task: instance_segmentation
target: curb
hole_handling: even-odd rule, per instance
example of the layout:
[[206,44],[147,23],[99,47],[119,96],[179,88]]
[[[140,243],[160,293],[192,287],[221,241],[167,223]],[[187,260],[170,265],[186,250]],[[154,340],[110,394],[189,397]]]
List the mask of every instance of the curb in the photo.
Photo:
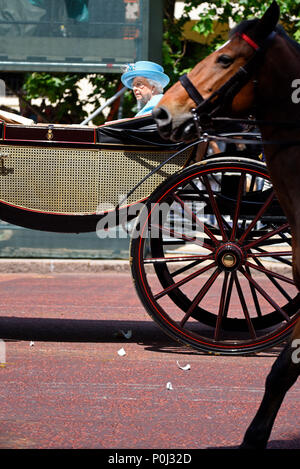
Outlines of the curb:
[[11,273],[92,273],[115,272],[130,272],[130,267],[129,260],[84,260],[78,259],[74,260],[56,259],[0,259],[0,273],[4,274]]
[[[37,273],[41,274],[52,273],[107,273],[112,272],[131,273],[130,263],[129,260],[123,259],[116,260],[106,259],[97,259],[92,260],[86,259],[18,259],[2,258],[0,261],[0,274],[17,273]],[[270,268],[275,272],[285,275],[290,275],[290,269],[283,265],[279,266],[271,262],[266,264],[266,267]],[[196,271],[198,267],[193,267],[190,272]],[[257,275],[265,275],[258,272]],[[181,266],[178,263],[178,268]]]

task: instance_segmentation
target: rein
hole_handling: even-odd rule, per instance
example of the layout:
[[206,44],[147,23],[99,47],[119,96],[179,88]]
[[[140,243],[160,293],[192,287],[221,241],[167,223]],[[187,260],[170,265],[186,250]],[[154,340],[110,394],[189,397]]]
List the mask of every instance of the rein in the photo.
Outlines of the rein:
[[[226,143],[238,143],[258,145],[278,145],[282,146],[293,145],[300,145],[300,140],[285,140],[287,141],[279,140],[265,140],[258,138],[260,134],[256,133],[252,134],[255,138],[254,140],[242,138],[238,138],[234,139],[227,136],[231,134],[222,133],[219,135],[210,135],[204,132],[202,135],[205,140],[216,140],[222,141]],[[220,117],[218,118],[212,118],[211,121],[213,123],[224,122],[240,124],[247,124],[248,126],[265,125],[295,127],[300,127],[300,121],[271,121],[251,119],[244,119],[226,118]],[[242,131],[239,135],[242,137],[246,133]],[[231,135],[237,135],[236,131],[235,133]]]
[[300,144],[300,140],[290,140],[286,141],[278,140],[262,140],[258,134],[254,133],[252,138],[243,138],[243,132],[239,134],[242,138],[238,137],[232,139],[231,135],[238,135],[235,133],[229,134],[211,135],[205,132],[202,135],[202,141],[206,142],[209,141],[220,141],[226,143],[242,144],[251,145],[276,145],[285,146],[298,145]]

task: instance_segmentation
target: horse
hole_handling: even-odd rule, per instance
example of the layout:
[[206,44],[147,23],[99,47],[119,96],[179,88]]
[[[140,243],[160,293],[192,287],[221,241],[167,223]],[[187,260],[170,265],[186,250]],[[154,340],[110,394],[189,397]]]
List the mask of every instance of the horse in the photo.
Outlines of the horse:
[[[228,41],[196,65],[188,74],[181,77],[164,95],[152,114],[161,135],[176,141],[193,141],[207,133],[207,129],[215,129],[220,126],[221,116],[234,121],[244,119],[248,121],[250,115],[255,116],[254,121],[260,130],[266,163],[275,192],[290,225],[292,240],[292,253],[293,275],[296,287],[300,290],[300,141],[299,133],[300,121],[300,106],[297,86],[300,87],[300,45],[293,40],[278,23],[280,16],[280,9],[275,0],[261,17],[243,21],[230,32]],[[295,344],[300,342],[300,321],[298,320],[291,337],[274,363],[266,379],[264,395],[258,410],[246,432],[239,449],[262,449],[266,448],[278,411],[287,392],[296,381],[300,372],[300,365]]]

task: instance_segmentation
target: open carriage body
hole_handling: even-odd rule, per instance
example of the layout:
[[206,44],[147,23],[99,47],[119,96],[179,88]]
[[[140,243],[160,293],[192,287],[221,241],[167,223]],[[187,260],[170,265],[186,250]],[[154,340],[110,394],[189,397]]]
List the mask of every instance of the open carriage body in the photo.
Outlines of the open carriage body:
[[2,220],[31,229],[70,233],[91,232],[136,220],[131,236],[130,263],[137,292],[148,313],[171,337],[200,351],[229,354],[250,353],[272,346],[286,338],[297,318],[299,307],[298,294],[292,279],[291,242],[289,227],[273,192],[266,167],[253,150],[205,156],[202,162],[196,162],[198,146],[171,143],[160,138],[151,117],[141,117],[95,128],[77,126],[1,124],[0,160],[0,216]]
[[[114,125],[101,127],[46,125],[29,126],[1,123],[0,163],[1,185],[1,218],[6,221],[29,228],[57,232],[67,232],[74,233],[95,231],[98,221],[104,216],[114,211],[118,205],[120,210],[143,200],[168,176],[179,170],[188,159],[192,151],[184,152],[146,182],[142,188],[137,188],[134,195],[121,202],[134,186],[154,168],[172,154],[178,145],[168,145],[159,138],[151,118],[130,120]],[[155,146],[155,135],[157,142]]]

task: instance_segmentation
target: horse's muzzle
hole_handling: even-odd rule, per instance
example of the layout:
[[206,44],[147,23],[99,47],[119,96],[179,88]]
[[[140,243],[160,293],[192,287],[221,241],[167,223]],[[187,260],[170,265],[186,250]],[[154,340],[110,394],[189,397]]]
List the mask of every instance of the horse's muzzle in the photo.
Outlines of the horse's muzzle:
[[171,136],[172,130],[172,117],[168,110],[166,108],[162,107],[158,107],[153,109],[152,114],[158,128],[159,133],[160,133],[163,138],[168,138]]
[[152,115],[157,125],[158,130],[160,134],[163,138],[178,142],[179,141],[184,141],[188,142],[195,139],[195,125],[192,119],[190,113],[182,116],[176,120],[164,106],[155,108],[152,112]]

